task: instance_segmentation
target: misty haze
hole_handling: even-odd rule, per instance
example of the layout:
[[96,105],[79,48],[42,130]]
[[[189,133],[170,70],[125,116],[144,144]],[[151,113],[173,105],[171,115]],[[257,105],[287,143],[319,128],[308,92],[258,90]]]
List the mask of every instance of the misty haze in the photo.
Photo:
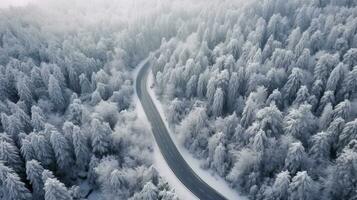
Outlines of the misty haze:
[[357,0],[0,0],[0,200],[357,200]]

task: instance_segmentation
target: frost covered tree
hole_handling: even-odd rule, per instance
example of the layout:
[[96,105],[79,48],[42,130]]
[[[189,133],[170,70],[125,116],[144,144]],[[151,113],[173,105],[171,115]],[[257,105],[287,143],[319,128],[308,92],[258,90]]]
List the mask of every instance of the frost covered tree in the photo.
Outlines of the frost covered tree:
[[73,141],[74,151],[76,159],[76,164],[79,168],[83,170],[87,169],[90,159],[90,151],[88,145],[88,140],[85,134],[81,131],[79,127],[77,127],[77,126],[73,128]]
[[291,144],[288,150],[287,155],[285,159],[285,168],[291,172],[293,174],[305,168],[307,163],[307,156],[304,148],[300,142],[296,142]]
[[31,109],[31,123],[34,130],[35,131],[40,131],[44,129],[45,123],[45,116],[41,108],[37,106],[32,106]]
[[256,117],[260,128],[267,133],[268,136],[273,136],[277,137],[282,134],[283,134],[283,116],[281,112],[279,110],[273,102],[270,106],[263,108],[257,112],[257,116]]
[[55,105],[56,109],[57,110],[62,111],[65,107],[66,106],[65,99],[63,96],[62,90],[57,79],[52,75],[51,75],[49,79],[48,88],[49,96],[54,105]]
[[57,131],[52,131],[51,134],[50,139],[51,145],[55,154],[57,165],[58,166],[60,171],[64,171],[74,164],[73,156],[73,149],[71,149],[71,147],[69,143],[63,135]]
[[147,182],[144,186],[141,192],[135,195],[132,199],[133,200],[154,200],[158,199],[158,190],[156,186],[152,183],[151,182]]
[[313,200],[317,198],[318,185],[317,184],[307,173],[306,171],[303,171],[299,172],[293,177],[291,182],[289,186],[289,200]]
[[342,150],[348,143],[354,139],[357,139],[357,119],[356,119],[353,121],[349,122],[345,124],[341,133],[339,136],[338,142],[339,150]]
[[74,99],[72,103],[68,106],[68,120],[72,122],[72,123],[76,125],[80,125],[82,122],[82,117],[83,109],[81,103],[82,102],[78,99]]
[[289,186],[291,177],[290,176],[289,171],[283,171],[276,175],[276,177],[274,183],[272,187],[272,192],[271,197],[274,199],[287,200],[289,196]]
[[303,82],[303,74],[300,68],[294,68],[292,71],[291,75],[288,78],[288,80],[282,89],[285,100],[289,103],[293,101],[296,97],[296,95],[300,87]]
[[215,93],[213,102],[212,107],[212,111],[214,116],[219,116],[221,115],[223,111],[224,101],[224,94],[221,88],[218,88]]
[[32,196],[30,192],[26,187],[24,183],[21,181],[19,176],[15,173],[9,173],[5,176],[7,176],[4,182],[4,199],[13,200],[27,200],[32,198]]
[[242,114],[241,125],[246,128],[251,125],[251,124],[255,118],[256,112],[256,108],[257,110],[258,106],[253,100],[249,99],[248,99],[245,106]]
[[34,160],[31,160],[26,162],[26,170],[27,180],[29,180],[33,189],[33,194],[34,198],[36,198],[40,199],[44,197],[44,183],[42,179],[42,174],[44,170],[44,169],[38,161]]
[[45,182],[44,191],[45,189],[45,200],[72,200],[72,198],[68,190],[63,183],[62,183],[55,178],[48,178]]
[[110,138],[111,130],[108,123],[101,123],[98,119],[94,119],[91,123],[92,133],[91,140],[92,150],[94,154],[101,155],[101,156],[109,152],[110,144]]
[[328,134],[324,132],[320,132],[312,136],[311,142],[312,144],[310,149],[309,150],[309,154],[313,160],[317,165],[321,164],[325,164],[329,161],[329,157],[331,152],[331,140]]
[[315,116],[311,113],[311,106],[307,104],[302,104],[299,108],[290,110],[289,114],[284,118],[284,129],[286,134],[289,134],[298,139],[306,146],[310,137],[314,132],[316,127],[316,120]]
[[[355,175],[356,168],[355,164],[357,160],[357,153],[355,149],[345,148],[341,154],[336,161],[336,165],[332,167],[331,171],[328,176],[328,180],[326,182],[326,194],[328,198],[335,199],[346,199],[353,198],[357,195],[356,192],[356,173]],[[352,140],[350,144],[356,144],[356,140]]]
[[197,86],[197,82],[198,80],[196,75],[193,75],[189,80],[187,83],[186,90],[186,95],[188,98],[192,97],[196,95]]
[[206,148],[208,140],[208,131],[206,127],[206,125],[208,117],[206,111],[206,109],[201,107],[197,107],[190,112],[182,122],[179,128],[182,132],[184,137],[184,144],[187,148],[188,147],[199,155]]
[[18,174],[22,174],[24,171],[24,164],[20,156],[19,150],[17,148],[14,144],[9,143],[5,141],[0,141],[0,160],[4,161],[4,164],[14,169]]
[[347,99],[343,101],[336,105],[333,111],[333,118],[335,119],[339,117],[344,118],[342,119],[348,120],[350,119],[352,107],[351,102]]

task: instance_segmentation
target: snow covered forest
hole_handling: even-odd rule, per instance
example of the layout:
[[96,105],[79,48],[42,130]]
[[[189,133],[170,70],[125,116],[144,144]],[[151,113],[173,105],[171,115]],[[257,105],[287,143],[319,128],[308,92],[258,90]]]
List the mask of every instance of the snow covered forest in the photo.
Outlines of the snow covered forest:
[[[153,56],[151,60],[156,93],[166,106],[166,114],[171,125],[181,142],[194,156],[205,160],[204,167],[225,178],[233,187],[247,195],[251,199],[307,200],[320,199],[357,199],[357,33],[357,2],[353,0],[258,0],[247,3],[246,7],[227,1],[215,4],[215,9],[202,11],[199,16],[198,25],[195,29],[188,26],[182,27],[177,36],[162,43],[159,56]],[[180,34],[191,32],[186,39]]]
[[179,143],[198,159],[204,160],[202,167],[227,181],[233,189],[253,200],[351,200],[357,197],[357,0],[234,0],[230,1],[212,0],[91,0],[60,1],[56,0],[37,0],[41,3],[0,9],[0,200],[95,200],[178,200],[180,196],[153,165],[154,140],[151,130],[138,116],[134,86],[137,65],[149,55],[154,83],[152,87],[163,106],[170,128],[179,139]]
[[178,28],[190,15],[190,11],[184,11],[182,6],[174,2],[160,5],[153,1],[139,1],[129,4],[125,1],[93,1],[89,5],[84,1],[67,2],[53,1],[46,1],[42,4],[16,8],[2,9],[0,15],[0,109],[1,116],[0,131],[0,199],[9,200],[41,199],[56,200],[83,199],[94,195],[93,199],[97,199],[96,193],[101,193],[105,199],[149,199],[176,200],[177,196],[152,166],[153,140],[149,129],[140,122],[135,111],[133,96],[133,68],[152,51],[160,47],[162,37],[170,38],[176,35]]

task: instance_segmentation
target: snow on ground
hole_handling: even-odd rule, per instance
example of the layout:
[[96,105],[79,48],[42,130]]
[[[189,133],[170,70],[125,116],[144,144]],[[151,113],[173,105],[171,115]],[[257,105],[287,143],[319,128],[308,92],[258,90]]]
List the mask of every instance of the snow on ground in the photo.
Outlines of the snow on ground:
[[[216,176],[209,170],[205,170],[200,167],[203,161],[197,159],[192,156],[187,149],[182,146],[179,142],[178,136],[173,134],[168,127],[168,123],[164,113],[164,110],[154,91],[150,86],[153,85],[153,75],[150,70],[147,87],[149,94],[151,97],[166,126],[174,143],[185,160],[197,175],[214,189],[227,198],[231,200],[246,200],[247,198],[240,195],[237,191],[230,187],[226,181],[222,177]],[[145,115],[145,113],[142,114]]]

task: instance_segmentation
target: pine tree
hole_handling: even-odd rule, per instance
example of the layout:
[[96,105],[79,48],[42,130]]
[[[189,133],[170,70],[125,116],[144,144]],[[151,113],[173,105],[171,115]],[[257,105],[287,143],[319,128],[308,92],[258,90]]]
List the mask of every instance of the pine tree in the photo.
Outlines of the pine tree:
[[57,79],[52,75],[51,75],[49,79],[48,88],[49,96],[51,100],[55,106],[57,110],[62,111],[65,107],[65,99],[64,99],[60,85]]
[[27,75],[22,74],[20,78],[19,76],[17,83],[16,82],[16,86],[20,99],[21,100],[25,102],[27,106],[30,106],[33,100],[32,89],[29,87],[31,86],[30,81]]
[[81,92],[82,96],[84,94],[88,94],[92,93],[92,89],[90,81],[88,79],[84,73],[83,73],[79,76],[80,84]]
[[57,164],[59,168],[59,170],[64,171],[74,164],[73,156],[73,150],[70,145],[69,143],[64,136],[60,133],[56,131],[52,131],[50,138],[51,145],[54,151],[57,162]]
[[94,119],[91,124],[92,130],[92,149],[93,153],[94,153],[99,156],[102,156],[109,152],[110,148],[110,142],[109,135],[111,134],[111,130],[108,124],[107,123],[103,123],[103,125],[98,119]]
[[4,186],[5,194],[4,199],[11,200],[25,200],[32,199],[32,196],[30,192],[25,186],[25,184],[21,181],[19,176],[15,173],[9,173],[8,172],[7,177],[4,182]]
[[325,130],[330,124],[332,120],[333,107],[332,107],[331,103],[328,103],[324,108],[321,115],[319,119],[319,126],[321,130]]
[[293,101],[293,105],[299,106],[300,105],[306,102],[307,102],[308,99],[310,95],[307,87],[305,86],[301,86],[299,90],[297,92],[295,100]]
[[329,75],[333,68],[338,64],[339,60],[337,55],[325,54],[324,53],[319,59],[315,67],[314,72],[314,76],[315,80],[321,80],[323,84],[327,84],[326,83],[329,77]]
[[189,97],[194,97],[196,95],[197,85],[197,76],[195,75],[193,75],[189,80],[187,83],[186,88],[186,97],[191,98]]
[[327,163],[329,160],[331,145],[331,143],[330,138],[328,134],[324,132],[321,132],[314,135],[311,140],[312,145],[310,149],[309,148],[309,153],[311,157],[317,165],[323,164],[327,164]]
[[208,100],[208,102],[213,102],[214,96],[216,89],[215,82],[216,82],[213,76],[212,78],[210,78],[207,85],[207,89],[206,96]]
[[36,155],[37,160],[40,161],[43,166],[51,168],[53,166],[55,159],[54,160],[53,150],[51,146],[49,141],[44,137],[44,135],[32,133],[28,136],[30,136],[30,139],[32,147]]
[[68,118],[66,118],[74,124],[77,125],[81,125],[82,121],[82,117],[83,109],[81,103],[82,102],[78,99],[74,99],[72,103],[68,106]]
[[[337,158],[335,167],[333,166],[331,171],[328,175],[328,178],[326,182],[325,193],[329,195],[327,196],[332,199],[353,199],[357,194],[356,189],[357,177],[355,172],[357,169],[355,164],[353,164],[357,162],[357,151],[349,148],[345,148],[341,155]],[[350,143],[356,142],[355,140]]]
[[345,124],[341,134],[339,135],[338,146],[340,151],[351,141],[354,139],[357,139],[357,119],[356,119],[353,121],[349,122]]
[[273,199],[287,200],[288,198],[288,191],[291,177],[290,176],[289,171],[283,171],[278,174],[277,174],[276,178],[272,187],[272,195]]
[[285,168],[291,172],[293,174],[305,168],[306,168],[306,162],[307,156],[304,148],[300,142],[294,142],[296,143],[291,143],[290,147],[289,147],[287,155],[285,161]]
[[333,112],[333,118],[335,119],[339,117],[343,118],[344,119],[347,121],[350,119],[352,107],[351,102],[347,99],[343,100],[345,101],[339,103],[339,104],[335,106],[335,108]]
[[36,156],[35,152],[33,148],[29,137],[24,138],[26,139],[22,139],[21,144],[21,153],[25,160],[28,161],[36,158]]
[[343,84],[343,87],[346,92],[346,95],[350,96],[355,92],[357,91],[357,66],[355,66],[347,75],[345,80]]
[[158,199],[158,190],[156,186],[151,182],[147,182],[144,186],[142,190],[139,194],[134,196],[133,200],[154,200]]
[[269,105],[273,103],[274,104],[280,109],[282,109],[283,105],[283,101],[282,96],[279,90],[277,89],[275,89],[269,96],[266,101],[266,104]]
[[317,195],[318,187],[317,183],[313,181],[306,171],[301,171],[303,172],[299,172],[293,177],[292,181],[289,186],[289,200],[312,200],[316,199]]
[[323,95],[320,100],[319,105],[317,109],[317,113],[319,114],[323,111],[324,107],[328,104],[334,105],[335,103],[335,97],[333,91],[325,91]]
[[345,65],[341,63],[335,67],[330,74],[330,75],[327,81],[326,86],[326,90],[329,90],[334,92],[338,90],[340,87],[344,79],[346,72],[346,67],[344,66]]
[[42,174],[44,170],[44,169],[38,161],[34,160],[29,160],[31,161],[27,161],[26,166],[26,170],[27,180],[29,180],[32,186],[33,190],[33,194],[35,198],[42,199],[44,196],[44,192],[43,187],[44,189],[44,183],[42,178]]
[[256,117],[260,128],[267,133],[268,136],[272,136],[277,137],[282,134],[283,134],[283,118],[282,114],[279,110],[274,103],[273,104],[258,111]]
[[45,194],[45,200],[72,200],[72,198],[69,192],[63,183],[62,183],[55,178],[48,178],[45,183],[45,188],[44,186]]
[[223,111],[224,101],[224,94],[222,89],[220,88],[218,88],[215,93],[213,102],[212,109],[213,115],[217,117],[218,116],[222,115]]
[[248,99],[245,106],[242,114],[241,125],[246,128],[249,127],[255,118],[256,112],[257,107],[258,109],[258,105],[250,98],[248,98]]
[[311,106],[307,104],[303,104],[297,109],[292,109],[284,119],[284,129],[286,134],[289,134],[300,140],[304,145],[307,145],[310,136],[314,133],[316,126],[316,120],[315,116],[311,113]]
[[235,102],[238,94],[239,84],[239,78],[237,73],[235,72],[233,72],[229,81],[228,88],[228,98],[227,96],[228,107],[230,111],[233,111],[235,107]]
[[31,109],[31,123],[34,130],[35,131],[40,131],[44,129],[45,123],[45,116],[41,108],[37,106],[32,106]]
[[292,102],[295,98],[298,91],[300,87],[303,82],[303,75],[302,71],[298,68],[293,68],[292,72],[288,78],[288,80],[282,89],[284,97],[287,101],[288,103]]
[[76,126],[73,130],[73,141],[74,151],[76,159],[76,163],[79,168],[83,170],[86,170],[88,166],[90,159],[90,151],[87,145],[87,138],[84,134],[80,129],[80,128]]
[[4,141],[0,141],[0,160],[4,161],[4,163],[8,166],[12,168],[19,174],[23,174],[24,170],[23,171],[24,164],[21,159],[19,153],[19,149],[18,151],[17,147],[10,143]]

